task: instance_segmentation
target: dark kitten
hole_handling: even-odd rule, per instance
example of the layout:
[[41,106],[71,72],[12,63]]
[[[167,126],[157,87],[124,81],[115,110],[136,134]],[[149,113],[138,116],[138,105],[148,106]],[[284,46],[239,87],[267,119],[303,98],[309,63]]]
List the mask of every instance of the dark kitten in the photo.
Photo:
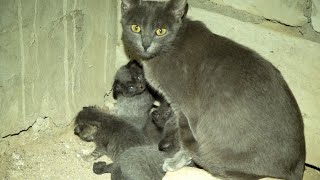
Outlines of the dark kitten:
[[106,155],[115,161],[119,156],[123,152],[131,147],[139,146],[143,145],[150,144],[150,142],[147,137],[145,137],[143,133],[130,124],[115,116],[107,113],[96,107],[92,106],[88,107],[84,107],[82,111],[80,111],[76,117],[75,122],[75,126],[74,133],[79,136],[82,140],[96,143],[96,148],[90,155],[85,157],[86,160],[94,160],[104,155]]
[[122,37],[126,52],[130,57],[141,60],[147,81],[166,98],[171,105],[179,123],[181,136],[184,147],[172,158],[166,160],[163,166],[164,170],[174,170],[190,162],[190,155],[194,161],[212,174],[230,179],[257,179],[263,177],[273,177],[294,180],[302,179],[305,159],[305,145],[303,123],[302,117],[296,101],[280,72],[270,63],[255,52],[224,37],[214,34],[208,30],[204,24],[198,21],[192,21],[185,17],[187,0],[172,0],[165,2],[130,0],[122,0],[122,21],[123,33]]
[[144,73],[142,67],[135,61],[131,61],[126,65],[122,66],[117,72],[114,79],[113,88],[113,96],[117,101],[114,110],[113,108],[113,113],[117,116],[138,128],[142,130],[146,123],[150,118],[149,114],[155,100],[153,96],[149,90],[148,86],[144,77]]

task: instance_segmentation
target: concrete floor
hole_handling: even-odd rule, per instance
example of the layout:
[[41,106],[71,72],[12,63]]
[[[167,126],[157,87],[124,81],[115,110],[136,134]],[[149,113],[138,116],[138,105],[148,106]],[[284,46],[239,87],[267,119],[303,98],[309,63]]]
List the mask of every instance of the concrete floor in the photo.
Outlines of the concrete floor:
[[[94,148],[94,144],[81,141],[78,137],[73,134],[73,125],[66,128],[58,128],[51,124],[48,129],[42,132],[39,132],[32,128],[15,136],[6,139],[6,145],[2,145],[1,151],[6,151],[1,155],[0,153],[0,180],[20,180],[24,179],[33,180],[50,180],[48,179],[61,180],[65,179],[70,180],[79,180],[98,179],[110,180],[111,178],[110,174],[97,175],[92,172],[92,166],[93,162],[87,162],[82,159],[82,156],[90,153]],[[204,171],[192,168],[185,168],[175,172],[167,174],[163,180],[218,180]],[[320,173],[307,168],[304,176],[304,180],[315,180],[320,179]],[[112,161],[106,157],[100,159],[110,163]],[[271,180],[271,178],[265,178],[265,180],[269,179]]]

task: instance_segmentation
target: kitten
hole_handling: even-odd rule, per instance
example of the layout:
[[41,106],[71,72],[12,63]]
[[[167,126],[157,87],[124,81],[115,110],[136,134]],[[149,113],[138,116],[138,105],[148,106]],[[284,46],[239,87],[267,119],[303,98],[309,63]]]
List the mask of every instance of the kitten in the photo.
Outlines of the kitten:
[[[170,133],[166,133],[171,135],[170,141],[165,142],[171,146],[166,149],[166,152],[162,152],[158,150],[157,143],[152,143],[152,145],[146,145],[134,147],[127,150],[120,155],[116,162],[108,164],[102,161],[94,163],[93,169],[94,173],[98,174],[111,173],[111,178],[116,180],[127,179],[147,180],[154,179],[162,179],[166,173],[161,168],[165,158],[169,157],[176,153],[179,149],[180,145],[179,140],[179,136],[177,127],[169,122],[175,123],[175,121],[171,120],[172,115],[172,111],[170,107],[167,103],[161,103],[157,109],[152,112],[152,121],[155,122],[156,126],[161,129],[165,129],[168,131],[170,128]],[[163,126],[168,126],[166,128]]]
[[105,112],[98,108],[94,106],[85,107],[80,111],[76,117],[75,122],[75,126],[74,133],[78,136],[84,141],[93,142],[96,144],[96,148],[90,155],[85,157],[85,160],[89,161],[97,159],[102,156],[106,155],[114,161],[118,158],[120,154],[131,147],[146,145],[152,143],[147,139],[142,132],[130,124],[124,121],[118,117],[111,114]]
[[122,38],[126,52],[130,58],[138,59],[143,66],[146,78],[152,87],[163,95],[171,105],[178,122],[183,148],[172,158],[166,159],[162,169],[173,171],[190,162],[190,158],[209,172],[214,175],[230,179],[257,179],[263,177],[271,177],[295,180],[302,179],[303,175],[305,159],[305,145],[303,121],[298,105],[290,89],[279,71],[269,62],[252,50],[224,37],[214,34],[200,21],[192,21],[186,17],[187,0],[171,0],[164,2],[133,0],[122,0],[122,17],[121,22],[123,30]]
[[119,117],[125,121],[133,125],[139,129],[143,129],[146,123],[150,118],[149,114],[155,100],[152,93],[148,86],[144,77],[144,73],[142,67],[135,61],[131,61],[126,65],[122,66],[116,73],[114,80],[113,87],[113,98],[117,101],[114,108],[112,113]]

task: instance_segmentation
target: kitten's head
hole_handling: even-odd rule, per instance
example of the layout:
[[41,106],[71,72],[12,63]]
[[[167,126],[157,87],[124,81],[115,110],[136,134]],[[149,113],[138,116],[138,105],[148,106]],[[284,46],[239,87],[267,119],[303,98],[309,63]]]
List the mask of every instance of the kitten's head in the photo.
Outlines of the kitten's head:
[[89,142],[94,141],[95,139],[96,134],[99,128],[100,126],[101,128],[101,121],[100,123],[101,118],[99,117],[100,113],[100,112],[97,108],[93,106],[88,106],[90,107],[84,107],[83,110],[80,111],[75,119],[75,123],[74,134],[78,136],[83,140]]
[[152,120],[156,126],[160,129],[163,129],[165,125],[165,123],[170,119],[168,118],[172,117],[173,113],[172,109],[169,103],[164,102],[162,103],[161,103],[159,107],[154,110],[151,114]]
[[80,137],[80,139],[85,140],[83,141],[91,142],[95,140],[95,136],[98,130],[98,125],[93,124],[89,122],[79,122],[81,123],[77,124],[74,130],[74,134]]
[[177,35],[182,24],[182,18],[186,15],[188,7],[186,0],[155,1],[137,0],[122,0],[122,19],[121,21],[123,29],[122,39],[126,49],[129,54],[136,58],[143,59],[150,59],[170,49],[171,45],[176,38]]
[[143,70],[141,66],[135,61],[130,61],[127,65],[123,66],[117,71],[113,85],[113,98],[116,99],[120,96],[128,97],[132,97],[139,94],[143,93],[146,89],[146,79],[145,81]]

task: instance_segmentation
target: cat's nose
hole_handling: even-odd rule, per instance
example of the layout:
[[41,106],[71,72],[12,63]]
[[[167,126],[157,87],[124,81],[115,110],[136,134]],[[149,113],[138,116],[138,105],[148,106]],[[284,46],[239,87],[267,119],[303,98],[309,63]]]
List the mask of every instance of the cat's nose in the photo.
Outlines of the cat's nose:
[[141,46],[143,46],[145,51],[147,51],[147,50],[150,46],[150,44],[144,44]]

